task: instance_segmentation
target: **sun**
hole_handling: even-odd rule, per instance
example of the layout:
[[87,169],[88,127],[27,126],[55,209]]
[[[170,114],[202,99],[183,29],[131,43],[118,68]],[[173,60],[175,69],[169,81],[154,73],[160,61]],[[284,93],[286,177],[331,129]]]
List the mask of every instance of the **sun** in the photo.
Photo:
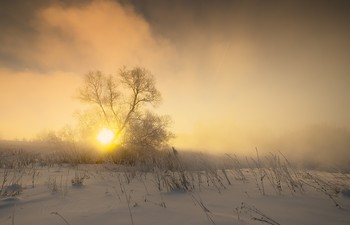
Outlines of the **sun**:
[[113,131],[107,128],[102,128],[99,132],[97,136],[97,139],[101,144],[106,145],[111,144],[111,143],[113,140],[115,135]]

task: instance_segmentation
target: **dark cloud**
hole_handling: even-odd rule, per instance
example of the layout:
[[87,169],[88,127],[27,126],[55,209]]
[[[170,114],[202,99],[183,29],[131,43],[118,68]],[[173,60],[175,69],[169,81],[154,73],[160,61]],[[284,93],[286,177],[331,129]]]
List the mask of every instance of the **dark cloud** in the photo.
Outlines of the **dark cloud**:
[[252,32],[265,31],[266,35],[277,28],[282,29],[282,31],[289,29],[293,30],[299,28],[309,28],[311,32],[325,28],[330,29],[332,26],[335,30],[348,27],[349,23],[350,1],[263,1],[259,0],[251,1],[241,1],[223,0],[215,1],[211,0],[191,1],[182,0],[176,1],[148,0],[141,1],[135,0],[125,2],[131,2],[137,11],[141,14],[152,24],[154,29],[161,33],[177,40],[178,36],[186,36],[191,34],[190,30],[198,30],[204,33],[215,32],[229,34],[238,27],[244,27]]
[[[304,76],[313,76],[329,77],[331,72],[333,76],[347,80],[348,73],[350,66],[347,62],[350,58],[350,1],[344,1],[244,1],[212,1],[208,0],[198,1],[188,1],[184,0],[176,1],[148,0],[140,1],[134,0],[125,2],[132,3],[137,12],[141,14],[147,20],[155,34],[169,39],[179,52],[202,63],[197,73],[204,77],[206,73],[217,73],[216,69],[208,68],[212,59],[207,55],[213,55],[212,49],[221,44],[223,49],[222,54],[223,62],[219,63],[229,67],[238,66],[234,63],[229,64],[225,60],[233,55],[237,56],[241,55],[243,60],[249,53],[253,66],[261,76],[267,76],[271,79],[284,79],[290,75],[282,75],[285,71],[294,71],[297,67],[304,71],[293,74],[295,77]],[[243,45],[247,49],[241,49]],[[270,67],[274,67],[273,72]]]
[[[313,50],[318,48],[319,54],[325,53],[331,55],[334,47],[343,50],[344,56],[335,58],[341,60],[349,56],[350,45],[346,40],[350,40],[350,2],[338,0],[334,1],[264,1],[258,0],[252,1],[212,0],[190,1],[185,0],[173,1],[151,0],[127,0],[117,1],[125,6],[131,6],[149,23],[152,30],[155,34],[170,40],[181,51],[199,51],[206,48],[213,42],[226,42],[243,35],[258,47],[261,55],[272,51],[277,55],[284,55],[278,59],[291,60],[292,57],[284,56],[296,48],[309,49]],[[29,1],[13,0],[11,1],[0,1],[0,27],[1,31],[0,42],[3,46],[17,46],[24,47],[31,44],[38,34],[35,21],[37,12],[51,5],[58,5],[68,8],[74,6],[85,6],[94,0],[35,0]],[[16,67],[36,67],[5,49],[0,47],[0,54],[1,64]]]
[[1,32],[0,37],[0,59],[0,65],[12,68],[16,70],[26,69],[41,70],[35,65],[31,64],[9,49],[16,48],[26,48],[34,43],[38,36],[37,23],[37,12],[52,5],[60,5],[65,7],[74,6],[81,6],[89,3],[91,0],[32,0],[28,1],[24,0],[12,0],[10,1],[0,1],[0,28]]
[[21,62],[18,60],[17,56],[12,54],[7,51],[7,48],[18,47],[13,45],[21,45],[17,39],[22,39],[23,44],[30,44],[30,40],[36,35],[35,27],[31,25],[30,21],[31,21],[37,9],[42,3],[44,1],[25,1],[15,0],[13,1],[0,1],[0,31],[1,29],[0,42],[2,47],[0,47],[0,64],[16,68],[16,67],[21,66]]

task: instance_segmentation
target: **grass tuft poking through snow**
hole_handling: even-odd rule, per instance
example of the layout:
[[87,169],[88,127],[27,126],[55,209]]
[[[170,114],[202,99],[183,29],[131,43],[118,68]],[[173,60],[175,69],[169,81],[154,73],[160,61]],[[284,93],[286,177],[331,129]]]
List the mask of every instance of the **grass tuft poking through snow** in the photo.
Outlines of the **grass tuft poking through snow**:
[[[235,155],[226,154],[219,163],[201,154],[196,154],[189,157],[181,154],[165,154],[146,163],[135,163],[134,165],[118,164],[108,161],[102,164],[40,164],[15,155],[15,163],[8,163],[10,160],[0,159],[8,164],[1,165],[0,173],[0,224],[60,224],[89,225],[102,224],[106,225],[125,224],[137,225],[146,224],[167,224],[171,225],[184,224],[244,224],[251,225],[263,223],[273,225],[298,224],[302,225],[319,224],[334,224],[345,225],[350,224],[350,200],[349,195],[350,175],[339,171],[331,172],[311,171],[296,167],[281,153],[261,156],[257,150],[255,158],[246,158],[246,162]],[[61,218],[55,220],[51,215]]]
[[60,214],[57,212],[51,212],[52,215],[56,215],[62,219],[67,225],[70,225],[66,219]]

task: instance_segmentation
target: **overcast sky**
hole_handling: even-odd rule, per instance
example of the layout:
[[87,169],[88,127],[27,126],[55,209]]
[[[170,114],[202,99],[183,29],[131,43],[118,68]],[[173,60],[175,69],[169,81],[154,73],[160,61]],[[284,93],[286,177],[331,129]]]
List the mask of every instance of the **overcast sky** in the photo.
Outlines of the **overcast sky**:
[[[82,106],[73,98],[84,74],[90,70],[98,69],[112,74],[122,66],[144,66],[154,73],[164,101],[159,111],[173,117],[173,129],[177,136],[173,144],[182,148],[207,150],[250,149],[268,142],[272,138],[280,138],[305,129],[313,129],[318,126],[337,131],[341,130],[348,135],[350,121],[350,1],[238,1],[210,0],[192,1],[134,0],[130,1],[36,0],[0,1],[0,138],[31,138],[44,129],[57,129],[73,121],[72,113]],[[342,139],[342,149],[348,148],[350,143]]]

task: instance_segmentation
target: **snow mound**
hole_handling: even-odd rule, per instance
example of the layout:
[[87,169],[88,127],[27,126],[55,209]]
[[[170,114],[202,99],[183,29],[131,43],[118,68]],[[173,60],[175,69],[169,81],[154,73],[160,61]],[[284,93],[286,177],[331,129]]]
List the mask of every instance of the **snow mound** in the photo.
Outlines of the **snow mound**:
[[344,188],[342,191],[342,195],[346,197],[350,197],[350,188]]
[[22,200],[18,197],[11,196],[9,197],[5,197],[1,199],[1,201],[6,202],[17,202]]

